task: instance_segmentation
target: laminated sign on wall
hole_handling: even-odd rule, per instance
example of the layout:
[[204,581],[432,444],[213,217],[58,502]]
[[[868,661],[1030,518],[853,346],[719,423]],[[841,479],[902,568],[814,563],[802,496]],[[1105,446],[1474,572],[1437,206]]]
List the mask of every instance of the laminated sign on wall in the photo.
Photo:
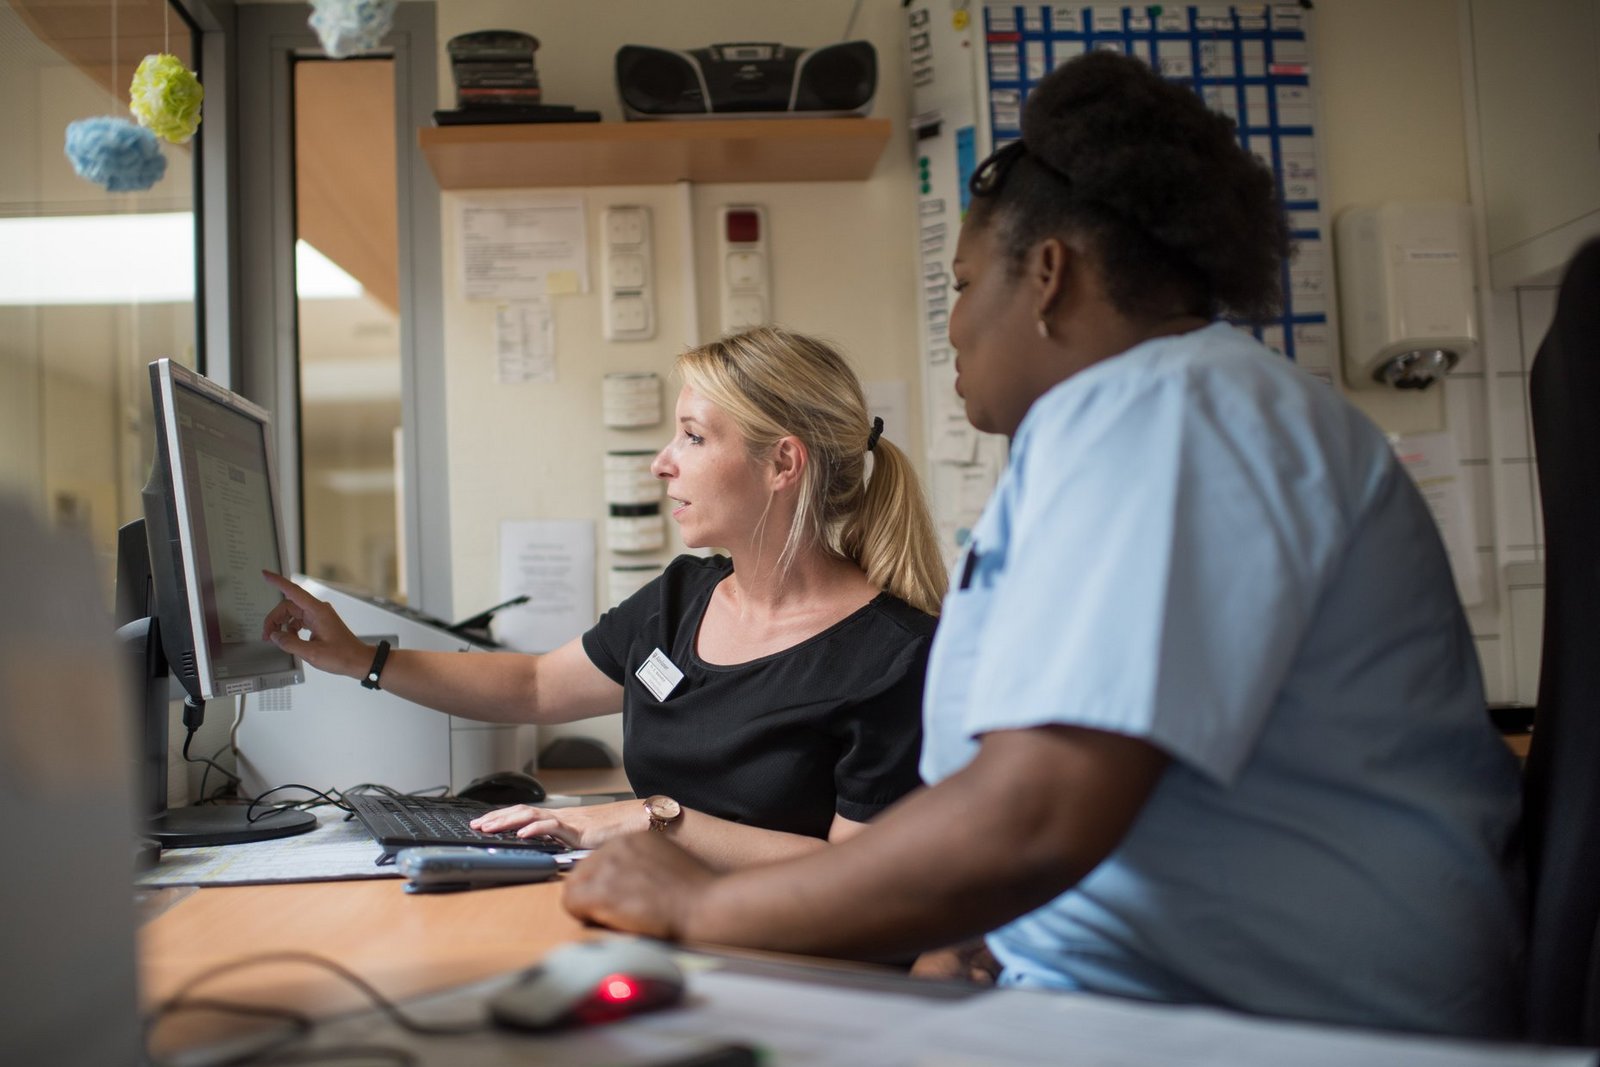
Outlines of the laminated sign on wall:
[[1020,137],[1021,112],[1030,90],[1057,66],[1090,50],[1112,49],[1143,58],[1168,78],[1192,88],[1214,109],[1236,121],[1240,142],[1273,170],[1287,214],[1296,251],[1284,271],[1285,307],[1273,321],[1240,325],[1314,375],[1333,382],[1337,360],[1332,266],[1321,194],[1307,9],[1291,4],[1154,5],[970,3],[963,0],[910,0],[905,6],[912,81],[911,118],[916,156],[920,325],[930,500],[945,557],[953,560],[1004,465],[1006,442],[974,431],[954,390],[953,356],[946,333],[951,302],[949,264],[969,200],[967,179],[987,153]]
[[1277,320],[1247,326],[1263,343],[1296,361],[1304,370],[1332,382],[1336,364],[1331,260],[1321,196],[1307,9],[1291,4],[1174,5],[1018,4],[989,2],[984,7],[984,57],[993,148],[1020,138],[1020,116],[1029,90],[1057,66],[1090,50],[1114,50],[1143,58],[1167,78],[1195,89],[1212,109],[1235,120],[1240,141],[1274,172],[1296,246],[1284,280],[1285,304]]

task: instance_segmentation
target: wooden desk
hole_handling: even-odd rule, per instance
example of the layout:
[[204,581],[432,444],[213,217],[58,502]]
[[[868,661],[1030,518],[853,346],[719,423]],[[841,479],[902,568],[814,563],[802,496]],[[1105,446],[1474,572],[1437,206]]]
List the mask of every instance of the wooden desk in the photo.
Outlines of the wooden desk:
[[[413,997],[528,966],[557,944],[597,936],[562,910],[560,881],[435,895],[406,895],[402,878],[370,880],[167,890],[180,898],[141,927],[139,934],[141,1000],[148,1010],[207,968],[265,953],[295,951],[326,957],[352,970],[392,1000]],[[321,1017],[369,1005],[353,987],[326,970],[299,962],[257,965],[208,983],[199,991],[206,996],[293,1009]],[[206,1043],[249,1030],[234,1019],[187,1013],[162,1023],[157,1032],[157,1053]],[[540,779],[552,793],[614,792],[629,788],[621,771],[540,771]]]
[[536,776],[550,793],[576,795],[602,793],[620,793],[632,791],[622,767],[597,770],[562,770],[540,769]]
[[[560,907],[560,881],[436,895],[407,895],[397,879],[206,888],[193,892],[141,928],[139,938],[141,995],[146,1010],[170,995],[185,982],[212,966],[264,953],[294,951],[330,958],[355,972],[392,1000],[416,996],[528,966],[557,944],[595,936]],[[369,1005],[356,990],[328,971],[304,964],[278,963],[258,965],[207,983],[201,990],[207,996],[287,1008],[323,1016]],[[187,1014],[163,1023],[158,1032],[158,1051],[204,1043],[241,1030],[237,1021]]]

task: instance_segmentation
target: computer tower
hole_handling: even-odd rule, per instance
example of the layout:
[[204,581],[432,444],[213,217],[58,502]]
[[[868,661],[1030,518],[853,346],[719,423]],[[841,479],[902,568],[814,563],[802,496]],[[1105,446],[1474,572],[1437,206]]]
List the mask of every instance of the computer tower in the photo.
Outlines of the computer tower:
[[[238,733],[238,768],[246,796],[253,796],[280,785],[299,784],[326,791],[372,782],[408,792],[448,786],[454,791],[490,771],[525,768],[536,756],[536,728],[483,723],[446,715],[381,690],[367,690],[355,679],[326,673],[304,664],[305,683],[248,695]],[[310,578],[295,575],[294,580],[318,598],[330,602],[351,630],[370,644],[386,638],[394,648],[478,654],[490,646],[450,631],[445,623],[402,606]]]

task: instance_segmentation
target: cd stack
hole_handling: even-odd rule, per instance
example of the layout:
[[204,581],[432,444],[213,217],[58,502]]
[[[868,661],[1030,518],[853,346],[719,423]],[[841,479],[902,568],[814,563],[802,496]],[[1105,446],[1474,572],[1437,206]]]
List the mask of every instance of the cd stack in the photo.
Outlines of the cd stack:
[[541,91],[534,60],[540,42],[530,35],[514,31],[494,30],[463,34],[451,39],[447,46],[457,93],[457,107],[463,109],[498,108],[525,108],[541,104]]

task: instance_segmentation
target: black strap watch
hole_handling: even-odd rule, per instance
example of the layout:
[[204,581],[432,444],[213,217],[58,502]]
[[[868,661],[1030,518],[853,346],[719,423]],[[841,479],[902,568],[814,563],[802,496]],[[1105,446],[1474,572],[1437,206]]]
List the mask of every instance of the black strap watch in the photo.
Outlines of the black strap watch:
[[359,683],[365,688],[376,690],[380,689],[380,678],[391,646],[388,640],[379,640],[372,664]]

